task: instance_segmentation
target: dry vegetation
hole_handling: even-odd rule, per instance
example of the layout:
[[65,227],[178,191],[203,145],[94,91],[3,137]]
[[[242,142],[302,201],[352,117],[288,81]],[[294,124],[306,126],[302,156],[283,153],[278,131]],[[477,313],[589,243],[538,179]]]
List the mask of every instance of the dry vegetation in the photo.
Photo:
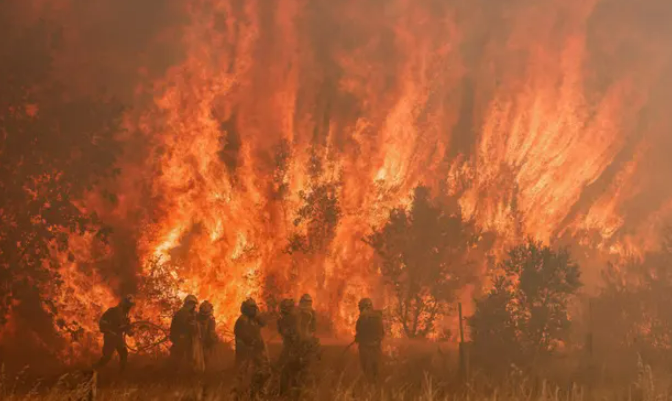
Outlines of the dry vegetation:
[[[0,400],[228,400],[236,383],[230,351],[222,353],[207,378],[175,378],[163,369],[165,360],[134,356],[127,374],[119,378],[113,365],[96,375],[64,366],[63,359],[92,362],[80,354],[98,347],[98,318],[123,292],[137,295],[140,318],[167,323],[189,281],[216,304],[218,320],[231,322],[244,295],[257,292],[271,311],[280,297],[309,290],[328,302],[333,325],[344,325],[343,309],[356,313],[356,298],[383,282],[393,301],[381,306],[407,339],[450,338],[448,330],[437,323],[475,286],[476,310],[468,320],[474,367],[467,376],[458,374],[457,352],[437,353],[438,343],[418,341],[395,346],[387,353],[383,384],[375,390],[362,385],[355,353],[345,354],[341,345],[328,347],[302,397],[320,400],[671,400],[672,319],[672,230],[651,250],[649,224],[667,217],[672,191],[663,172],[670,170],[669,102],[671,1],[639,0],[645,8],[620,11],[607,1],[476,1],[211,1],[175,2],[125,0],[59,1],[57,14],[37,6],[45,0],[0,1],[10,12],[0,12],[0,26],[9,28],[0,38],[0,319]],[[579,271],[604,273],[589,301]],[[550,244],[511,242],[525,234],[552,239]],[[608,247],[624,258],[605,268],[602,259]],[[506,243],[513,247],[501,261],[494,257]],[[277,386],[277,371],[269,381],[269,400]],[[376,258],[363,258],[363,238]],[[559,245],[569,243],[582,265]],[[378,13],[379,3],[389,3],[391,12]],[[633,261],[625,251],[642,245]],[[15,369],[26,360],[34,361],[29,369]],[[325,279],[330,268],[340,279]],[[295,100],[279,108],[277,100]]]
[[[503,400],[564,400],[568,401],[597,400],[651,401],[672,399],[666,381],[667,377],[662,370],[655,371],[640,361],[629,369],[634,373],[627,379],[612,375],[610,367],[603,366],[600,373],[590,383],[586,381],[587,374],[579,368],[573,368],[568,365],[548,367],[536,377],[513,367],[506,377],[496,383],[489,377],[473,371],[469,380],[458,379],[456,353],[432,351],[421,345],[398,347],[406,356],[388,355],[383,385],[376,389],[366,387],[361,382],[355,352],[343,356],[341,347],[326,347],[325,356],[317,368],[314,380],[304,388],[303,400],[452,400],[456,401]],[[132,369],[122,378],[115,373],[116,366],[111,366],[95,377],[81,370],[73,371],[51,380],[28,379],[29,369],[10,376],[4,370],[0,387],[0,399],[4,401],[53,400],[234,400],[235,377],[229,356],[220,361],[219,373],[205,379],[191,378],[175,378],[136,357]],[[272,390],[278,386],[275,372],[269,382],[267,400],[281,399]]]

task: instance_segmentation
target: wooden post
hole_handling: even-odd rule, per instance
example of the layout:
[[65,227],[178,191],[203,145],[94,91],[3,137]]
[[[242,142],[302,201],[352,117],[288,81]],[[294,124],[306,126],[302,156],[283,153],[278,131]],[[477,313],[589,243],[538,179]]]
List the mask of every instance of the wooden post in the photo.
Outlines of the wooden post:
[[591,298],[589,299],[588,322],[587,347],[587,351],[591,362],[592,362],[594,350],[593,347],[594,347],[593,324],[593,299]]
[[464,381],[468,380],[467,373],[467,364],[466,347],[464,339],[463,319],[462,308],[462,304],[458,302],[459,327],[460,338],[459,349],[459,371],[460,379]]
[[593,299],[589,297],[588,312],[588,328],[586,336],[586,371],[584,373],[587,383],[587,389],[590,394],[592,394],[593,388],[597,379],[597,375],[594,358],[593,313]]
[[462,308],[462,304],[458,302],[459,323],[460,341],[461,344],[464,343],[463,321]]

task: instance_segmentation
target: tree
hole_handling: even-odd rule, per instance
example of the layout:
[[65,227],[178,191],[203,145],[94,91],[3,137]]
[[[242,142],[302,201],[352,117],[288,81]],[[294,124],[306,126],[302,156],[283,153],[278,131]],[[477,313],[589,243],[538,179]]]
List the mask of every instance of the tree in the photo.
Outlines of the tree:
[[549,247],[533,241],[512,249],[505,260],[498,265],[498,273],[494,278],[493,288],[482,300],[476,300],[476,312],[469,320],[476,359],[485,368],[503,368],[513,363],[523,366],[535,365],[539,358],[551,354],[560,342],[566,339],[570,322],[568,314],[568,306],[571,298],[581,286],[579,266],[572,261],[567,250],[554,251]]
[[483,299],[476,301],[476,313],[468,320],[472,342],[476,347],[476,361],[489,372],[505,371],[509,364],[516,359],[516,322],[511,309],[514,299],[514,294],[511,290],[509,280],[504,276],[498,276],[494,280],[492,289]]
[[457,291],[476,277],[469,262],[470,252],[481,237],[473,222],[463,221],[460,210],[456,207],[453,213],[449,213],[444,206],[438,205],[430,199],[430,193],[428,188],[420,186],[415,189],[410,210],[400,207],[392,210],[385,225],[368,237],[366,241],[374,250],[380,261],[380,269],[385,280],[392,289],[396,299],[394,315],[401,324],[406,335],[411,338],[425,337],[433,331],[436,318],[446,313],[448,304],[455,299]]
[[341,210],[338,200],[339,183],[323,179],[324,171],[323,162],[313,149],[308,167],[308,174],[310,178],[309,191],[300,191],[300,196],[303,202],[294,221],[295,227],[305,226],[305,234],[294,234],[290,239],[290,243],[287,249],[287,253],[302,252],[308,254],[323,253],[334,238],[336,230],[341,214]]
[[56,255],[67,255],[73,261],[74,256],[69,250],[69,236],[96,232],[101,240],[108,231],[102,229],[97,217],[76,202],[101,179],[115,173],[114,164],[119,147],[114,138],[119,131],[121,108],[118,104],[107,99],[82,98],[67,92],[64,86],[54,81],[51,71],[51,55],[58,43],[58,29],[44,22],[27,29],[13,28],[8,16],[2,15],[0,24],[8,28],[0,40],[0,55],[3,61],[0,67],[0,189],[0,326],[12,311],[29,316],[32,323],[40,320],[38,316],[54,316],[56,307],[46,296],[62,283],[58,270],[60,263]]
[[662,242],[659,250],[647,253],[642,259],[631,259],[619,264],[610,264],[602,273],[603,284],[599,296],[593,299],[593,316],[596,338],[600,348],[608,353],[629,349],[639,352],[649,363],[660,357],[669,357],[672,346],[672,276],[672,232],[668,227],[663,234]]
[[309,178],[308,190],[299,192],[302,204],[293,223],[299,230],[291,235],[285,252],[292,256],[292,265],[301,267],[291,272],[295,277],[299,277],[306,282],[312,281],[311,285],[315,285],[320,290],[326,283],[326,272],[323,258],[327,255],[330,246],[336,234],[336,230],[342,214],[338,196],[340,191],[340,183],[336,180],[325,175],[324,160],[313,147],[307,170]]

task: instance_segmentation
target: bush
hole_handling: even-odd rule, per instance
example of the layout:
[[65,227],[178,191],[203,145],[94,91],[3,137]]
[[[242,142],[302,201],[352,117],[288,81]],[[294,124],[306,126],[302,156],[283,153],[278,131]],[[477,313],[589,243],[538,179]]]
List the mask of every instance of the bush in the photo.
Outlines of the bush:
[[476,301],[476,312],[469,320],[475,355],[475,361],[484,368],[493,372],[505,371],[511,363],[523,367],[533,367],[542,358],[549,356],[555,349],[557,345],[566,340],[570,323],[567,309],[570,299],[581,286],[579,266],[572,261],[567,250],[555,251],[532,240],[527,243],[512,249],[509,253],[508,258],[498,265],[493,287],[486,297]]
[[401,324],[406,335],[410,338],[425,337],[433,331],[436,318],[446,313],[448,304],[454,300],[457,291],[476,278],[469,260],[470,252],[481,237],[473,222],[463,220],[459,208],[453,213],[449,213],[446,208],[431,201],[428,188],[418,186],[415,190],[410,210],[399,208],[392,210],[386,224],[367,238],[366,242],[372,246],[381,263],[381,273],[397,299],[393,314]]

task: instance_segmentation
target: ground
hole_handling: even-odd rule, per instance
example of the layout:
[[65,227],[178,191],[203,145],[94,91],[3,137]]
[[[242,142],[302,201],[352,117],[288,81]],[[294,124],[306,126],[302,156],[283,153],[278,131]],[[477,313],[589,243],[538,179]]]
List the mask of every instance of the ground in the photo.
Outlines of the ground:
[[[344,401],[349,400],[449,400],[453,401],[508,400],[565,400],[569,401],[590,400],[672,400],[656,383],[651,372],[644,369],[638,383],[601,383],[591,388],[571,383],[568,378],[577,376],[569,373],[562,377],[555,375],[554,385],[551,380],[518,376],[514,368],[507,380],[493,387],[488,378],[473,371],[470,381],[459,380],[455,347],[446,344],[402,342],[388,345],[383,385],[375,389],[364,385],[361,380],[356,345],[345,351],[347,343],[334,342],[323,345],[323,359],[316,368],[316,380],[306,387],[303,399]],[[156,400],[232,400],[235,377],[233,367],[233,353],[223,346],[212,369],[212,376],[205,380],[173,377],[165,368],[165,359],[134,355],[129,362],[129,370],[121,377],[116,371],[116,360],[97,375],[95,399],[107,401]],[[38,380],[26,372],[14,374],[14,379],[3,377],[0,388],[0,401],[93,400],[91,374],[84,368],[63,372]],[[277,376],[273,374],[266,399],[279,399],[273,394],[277,384]],[[275,360],[280,350],[280,344],[273,343],[269,345],[270,360]],[[564,369],[571,369],[568,364]]]

